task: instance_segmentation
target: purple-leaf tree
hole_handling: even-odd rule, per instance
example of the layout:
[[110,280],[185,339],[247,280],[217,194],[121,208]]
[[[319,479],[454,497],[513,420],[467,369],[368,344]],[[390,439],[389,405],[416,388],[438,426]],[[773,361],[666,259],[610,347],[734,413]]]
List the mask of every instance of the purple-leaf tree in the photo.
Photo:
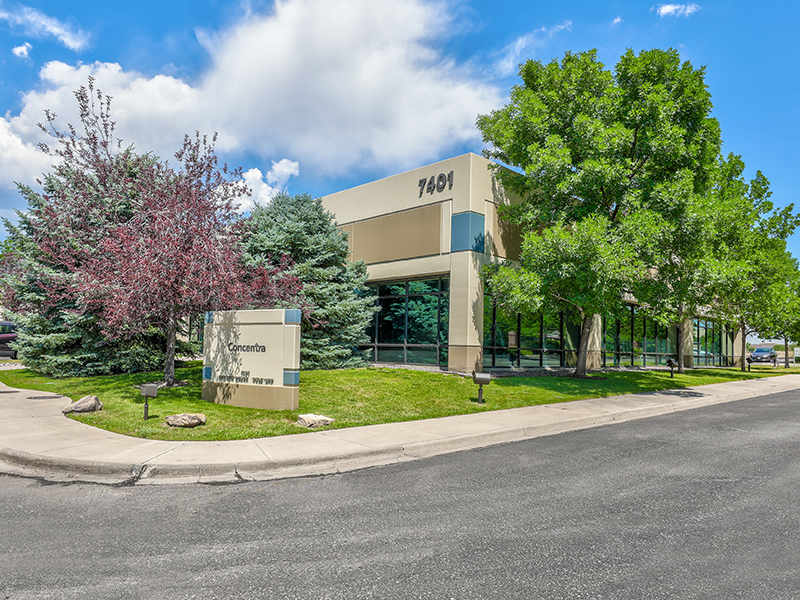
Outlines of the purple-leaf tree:
[[42,256],[53,266],[51,280],[40,283],[53,305],[69,297],[76,310],[98,316],[105,335],[111,339],[128,338],[158,328],[166,335],[164,382],[173,386],[176,341],[182,322],[207,310],[262,308],[290,305],[309,311],[310,307],[298,296],[302,286],[297,278],[288,274],[291,264],[287,257],[269,267],[247,268],[242,260],[241,219],[237,209],[240,198],[249,194],[240,170],[220,166],[213,146],[217,137],[186,136],[174,166],[149,154],[138,155],[114,137],[114,123],[110,118],[110,98],[94,88],[91,78],[88,87],[76,91],[82,127],[80,131],[70,125],[65,133],[55,127],[55,115],[47,113],[47,126],[41,127],[58,142],[53,150],[42,148],[62,161],[53,168],[58,181],[69,181],[69,186],[50,185],[50,191],[37,198],[35,243]]
[[193,138],[186,136],[182,149],[176,153],[177,170],[163,162],[156,162],[136,179],[136,192],[141,204],[133,217],[109,232],[100,244],[98,252],[83,263],[78,272],[78,289],[85,306],[102,317],[105,333],[111,337],[134,335],[152,326],[162,328],[167,338],[164,378],[166,385],[174,385],[175,342],[181,322],[206,310],[272,307],[294,301],[301,289],[299,279],[284,272],[290,265],[287,258],[277,266],[246,269],[242,262],[237,201],[247,190],[242,181],[240,172],[218,167],[213,142],[198,134]]

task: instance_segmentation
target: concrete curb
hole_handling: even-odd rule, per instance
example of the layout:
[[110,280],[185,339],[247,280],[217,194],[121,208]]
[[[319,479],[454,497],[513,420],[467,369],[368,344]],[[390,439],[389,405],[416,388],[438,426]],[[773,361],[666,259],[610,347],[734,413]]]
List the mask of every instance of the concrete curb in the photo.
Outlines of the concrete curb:
[[[0,472],[49,478],[122,484],[191,483],[223,483],[279,479],[341,473],[364,468],[394,464],[446,454],[667,414],[700,407],[800,389],[800,375],[726,383],[635,395],[628,395],[473,414],[393,425],[395,437],[405,431],[424,437],[425,424],[436,422],[451,433],[444,435],[437,432],[429,433],[427,439],[404,443],[391,442],[375,444],[374,439],[377,426],[316,432],[317,440],[328,439],[330,450],[324,454],[275,457],[262,460],[214,461],[211,453],[200,462],[158,462],[164,455],[157,455],[152,461],[112,462],[33,453],[5,446],[0,447]],[[283,450],[290,446],[294,435],[281,440]],[[459,424],[469,423],[471,432],[458,431]],[[186,442],[180,445],[205,444],[209,442]],[[497,424],[503,421],[514,421],[513,425]]]

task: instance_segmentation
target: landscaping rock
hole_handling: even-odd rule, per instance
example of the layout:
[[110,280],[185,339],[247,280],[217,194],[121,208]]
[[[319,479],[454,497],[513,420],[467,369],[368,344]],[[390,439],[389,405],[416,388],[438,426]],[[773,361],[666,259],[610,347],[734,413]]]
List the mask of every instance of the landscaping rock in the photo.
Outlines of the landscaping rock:
[[66,414],[73,412],[83,413],[97,411],[102,409],[103,405],[97,396],[91,395],[82,398],[76,402],[72,403],[61,411]]
[[201,413],[184,413],[167,416],[166,421],[169,426],[176,427],[195,427],[206,423],[206,415]]
[[298,425],[309,428],[322,427],[334,423],[334,419],[325,416],[312,414],[298,415]]

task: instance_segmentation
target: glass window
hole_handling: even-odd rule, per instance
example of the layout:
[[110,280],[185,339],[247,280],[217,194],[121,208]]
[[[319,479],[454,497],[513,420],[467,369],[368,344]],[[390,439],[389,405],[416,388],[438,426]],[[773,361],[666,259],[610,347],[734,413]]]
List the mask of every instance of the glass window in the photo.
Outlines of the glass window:
[[543,366],[550,367],[560,367],[562,364],[562,359],[563,353],[558,350],[543,350],[542,362]]
[[619,339],[620,365],[631,365],[633,346],[633,335],[632,312],[629,308],[620,316],[619,323]]
[[405,362],[404,348],[383,348],[379,347],[377,351],[377,361],[380,362],[401,363]]
[[495,305],[493,300],[488,296],[484,296],[483,341],[483,345],[486,347],[494,347],[494,325]]
[[520,367],[525,368],[534,368],[542,366],[542,353],[538,350],[530,350],[522,349],[520,352]]
[[491,366],[500,367],[511,367],[516,366],[516,352],[508,350],[507,348],[496,347],[494,350],[494,364]]
[[548,350],[561,350],[562,346],[561,319],[561,315],[557,313],[555,314],[547,314],[543,315],[544,348]]
[[428,364],[433,365],[437,364],[437,351],[435,347],[429,348],[421,348],[409,347],[407,350],[407,362],[413,364]]
[[371,344],[362,346],[371,361],[425,364],[447,364],[447,348],[449,325],[449,303],[447,278],[373,284],[368,287],[380,309],[368,331]]
[[443,294],[439,298],[439,327],[438,342],[440,346],[448,344],[449,334],[449,299],[447,295]]
[[541,348],[541,315],[537,314],[535,315],[522,315],[521,319],[520,338],[520,347],[526,349],[537,349]]
[[562,317],[560,313],[552,313],[544,317],[540,313],[534,314],[510,313],[495,304],[492,298],[487,294],[484,301],[483,354],[484,367],[516,367],[529,368],[545,366],[563,366]]
[[510,315],[498,308],[496,312],[495,333],[494,343],[496,347],[509,348],[518,348],[517,331],[517,319],[516,314]]
[[654,354],[658,351],[657,346],[658,333],[659,327],[656,321],[649,319],[645,321],[645,352],[649,354]]
[[437,295],[430,295],[428,296],[410,296],[408,299],[408,327],[407,342],[410,344],[437,344],[439,319],[438,318],[439,304]]
[[634,325],[633,332],[632,351],[634,355],[634,360],[635,364],[639,365],[643,364],[644,343],[645,327],[645,319],[643,314],[634,308],[633,310],[634,316]]
[[408,284],[408,291],[409,295],[414,294],[425,294],[438,293],[439,289],[438,278],[433,280],[415,281],[410,281]]
[[378,287],[378,295],[382,297],[385,296],[404,296],[406,293],[406,283],[394,283],[392,284],[380,284]]
[[668,328],[660,324],[658,328],[657,347],[657,352],[660,354],[666,354],[670,353],[669,347]]
[[379,301],[380,310],[378,314],[378,331],[377,342],[380,343],[400,344],[405,342],[406,299],[402,297],[400,298],[380,298]]
[[603,317],[604,331],[603,336],[604,366],[618,366],[618,319]]

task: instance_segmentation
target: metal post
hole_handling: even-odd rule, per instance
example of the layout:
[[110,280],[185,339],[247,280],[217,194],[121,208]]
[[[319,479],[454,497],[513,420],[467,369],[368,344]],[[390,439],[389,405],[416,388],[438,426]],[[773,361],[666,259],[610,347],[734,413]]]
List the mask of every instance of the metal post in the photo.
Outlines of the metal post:
[[491,383],[491,375],[488,373],[478,373],[475,371],[473,371],[472,376],[474,383],[479,385],[478,403],[483,405],[483,395],[482,393],[483,385]]
[[144,421],[148,420],[149,416],[149,403],[148,405],[149,398],[157,398],[158,386],[157,384],[146,384],[141,386],[141,394],[145,397],[144,410]]

